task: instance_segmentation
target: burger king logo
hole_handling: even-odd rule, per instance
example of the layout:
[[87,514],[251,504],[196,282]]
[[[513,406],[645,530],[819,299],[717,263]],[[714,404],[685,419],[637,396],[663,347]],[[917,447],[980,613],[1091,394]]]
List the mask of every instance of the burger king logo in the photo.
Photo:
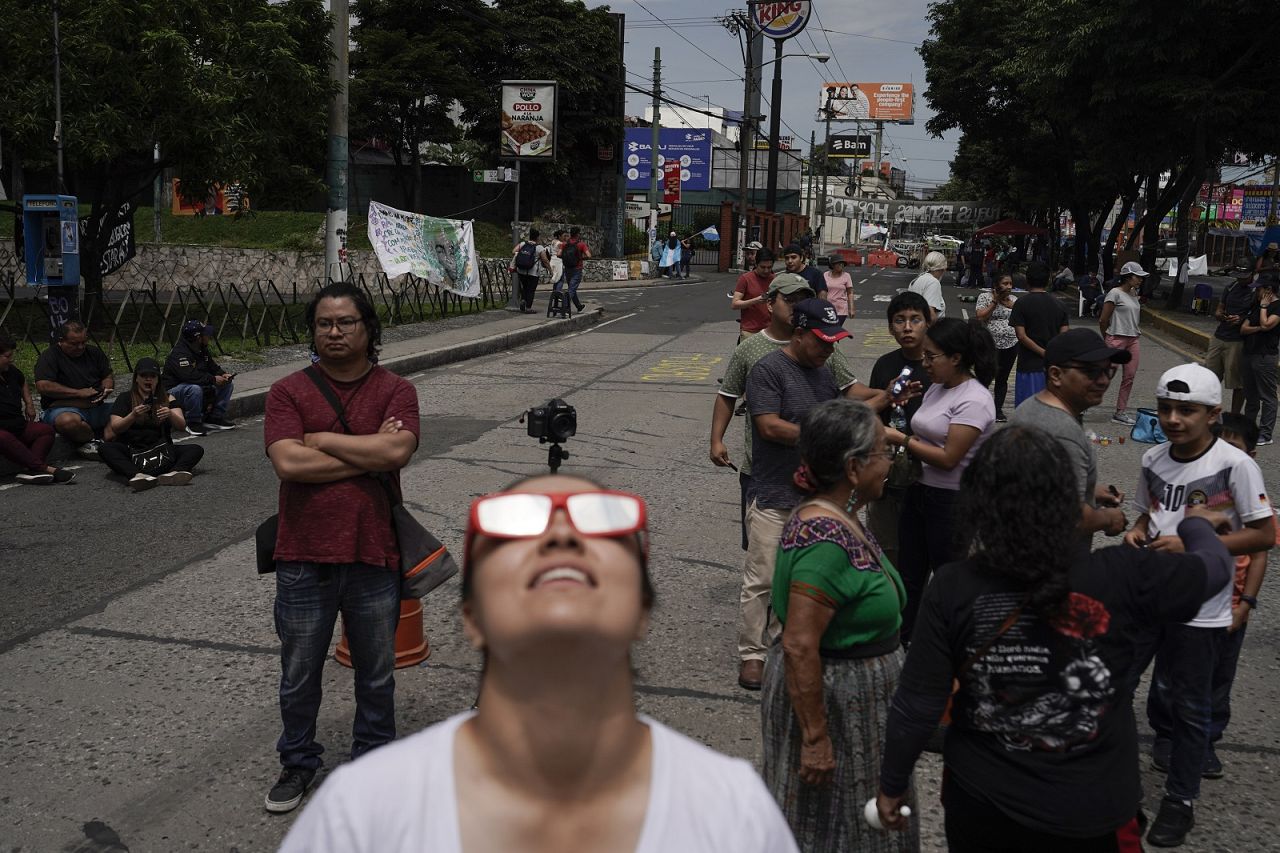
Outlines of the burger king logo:
[[764,2],[755,4],[752,8],[753,23],[758,31],[776,40],[784,39],[797,35],[804,29],[810,14],[810,2],[806,0],[795,0],[791,2]]

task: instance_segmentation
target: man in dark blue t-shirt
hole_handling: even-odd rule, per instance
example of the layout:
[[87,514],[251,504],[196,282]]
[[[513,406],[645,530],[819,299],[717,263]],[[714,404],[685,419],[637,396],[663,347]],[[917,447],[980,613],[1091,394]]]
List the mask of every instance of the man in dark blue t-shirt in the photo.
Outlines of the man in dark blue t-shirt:
[[739,685],[747,689],[760,689],[765,651],[778,630],[776,620],[769,617],[769,604],[777,546],[788,514],[802,498],[792,479],[801,459],[797,448],[800,421],[809,410],[820,403],[839,397],[842,391],[827,361],[834,351],[835,342],[849,336],[830,302],[819,299],[805,299],[793,305],[793,333],[786,346],[760,358],[748,373],[746,397],[753,422],[751,490],[746,515],[748,542],[740,601],[738,648],[740,660]]
[[827,285],[823,273],[807,261],[804,247],[794,243],[783,249],[783,259],[786,272],[794,273],[800,275],[806,279],[819,299],[826,299]]

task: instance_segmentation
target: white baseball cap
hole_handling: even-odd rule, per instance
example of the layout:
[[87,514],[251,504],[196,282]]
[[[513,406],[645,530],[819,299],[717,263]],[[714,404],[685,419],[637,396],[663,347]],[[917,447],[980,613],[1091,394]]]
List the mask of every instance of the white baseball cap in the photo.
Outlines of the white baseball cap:
[[1217,376],[1209,369],[1197,364],[1185,364],[1167,370],[1160,378],[1156,392],[1156,398],[1196,403],[1213,407],[1222,405],[1221,385]]
[[1122,267],[1119,274],[1122,277],[1128,275],[1136,275],[1141,277],[1145,277],[1149,275],[1138,262],[1131,261],[1125,263]]

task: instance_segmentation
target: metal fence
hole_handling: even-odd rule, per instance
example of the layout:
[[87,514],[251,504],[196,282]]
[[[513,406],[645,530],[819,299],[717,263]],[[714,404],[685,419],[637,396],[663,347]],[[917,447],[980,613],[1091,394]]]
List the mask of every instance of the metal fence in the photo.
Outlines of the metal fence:
[[[120,356],[131,372],[135,358],[149,354],[162,359],[177,341],[184,322],[196,318],[215,327],[214,345],[221,353],[304,342],[310,338],[304,319],[306,304],[326,282],[318,278],[305,282],[278,283],[269,279],[238,283],[213,282],[203,285],[165,285],[155,280],[146,288],[106,289],[100,299],[86,300],[81,292],[80,317],[89,329],[90,339],[111,357]],[[381,271],[372,277],[360,274],[351,281],[367,294],[386,326],[405,324],[505,307],[511,295],[511,280],[506,259],[487,259],[480,262],[481,295],[466,297],[430,285],[427,281],[408,274],[393,282]],[[0,327],[19,341],[27,341],[39,353],[50,344],[49,288],[25,288],[20,268],[0,257],[0,282],[4,290],[0,297]]]

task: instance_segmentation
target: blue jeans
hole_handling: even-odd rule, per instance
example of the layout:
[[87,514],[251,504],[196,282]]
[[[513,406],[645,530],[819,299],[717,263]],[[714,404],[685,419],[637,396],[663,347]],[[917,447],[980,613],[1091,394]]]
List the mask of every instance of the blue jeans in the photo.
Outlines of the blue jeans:
[[1230,696],[1247,627],[1247,623],[1236,632],[1227,634],[1222,643],[1215,666],[1212,683],[1212,712],[1209,732],[1211,744],[1222,738],[1231,717]]
[[1167,796],[1192,801],[1199,796],[1201,779],[1211,735],[1214,669],[1227,635],[1226,628],[1203,628],[1174,624],[1165,626],[1156,656],[1147,703],[1148,720],[1157,738],[1171,741],[1172,747],[1166,784]]
[[104,402],[88,408],[83,408],[67,406],[57,406],[43,411],[41,420],[45,423],[52,426],[60,415],[64,413],[73,413],[77,415],[91,427],[96,435],[101,435],[109,421],[112,404]]
[[583,273],[582,268],[571,270],[566,269],[561,279],[553,285],[553,291],[558,293],[561,289],[561,284],[567,283],[570,298],[576,305],[577,301],[577,292],[580,285]]
[[[184,383],[175,386],[169,390],[182,410],[188,423],[201,423],[205,417],[205,398],[203,386],[194,384]],[[225,418],[232,393],[233,382],[228,382],[216,390],[216,398],[210,413],[213,417]]]
[[398,571],[359,563],[339,564],[281,562],[276,565],[277,590],[274,611],[275,627],[281,642],[281,675],[279,698],[283,730],[277,744],[282,766],[320,769],[324,747],[315,740],[317,719],[322,693],[322,675],[338,612],[342,614],[354,669],[356,707],[351,752],[352,759],[396,737],[394,703],[395,634],[399,616],[400,580]]

